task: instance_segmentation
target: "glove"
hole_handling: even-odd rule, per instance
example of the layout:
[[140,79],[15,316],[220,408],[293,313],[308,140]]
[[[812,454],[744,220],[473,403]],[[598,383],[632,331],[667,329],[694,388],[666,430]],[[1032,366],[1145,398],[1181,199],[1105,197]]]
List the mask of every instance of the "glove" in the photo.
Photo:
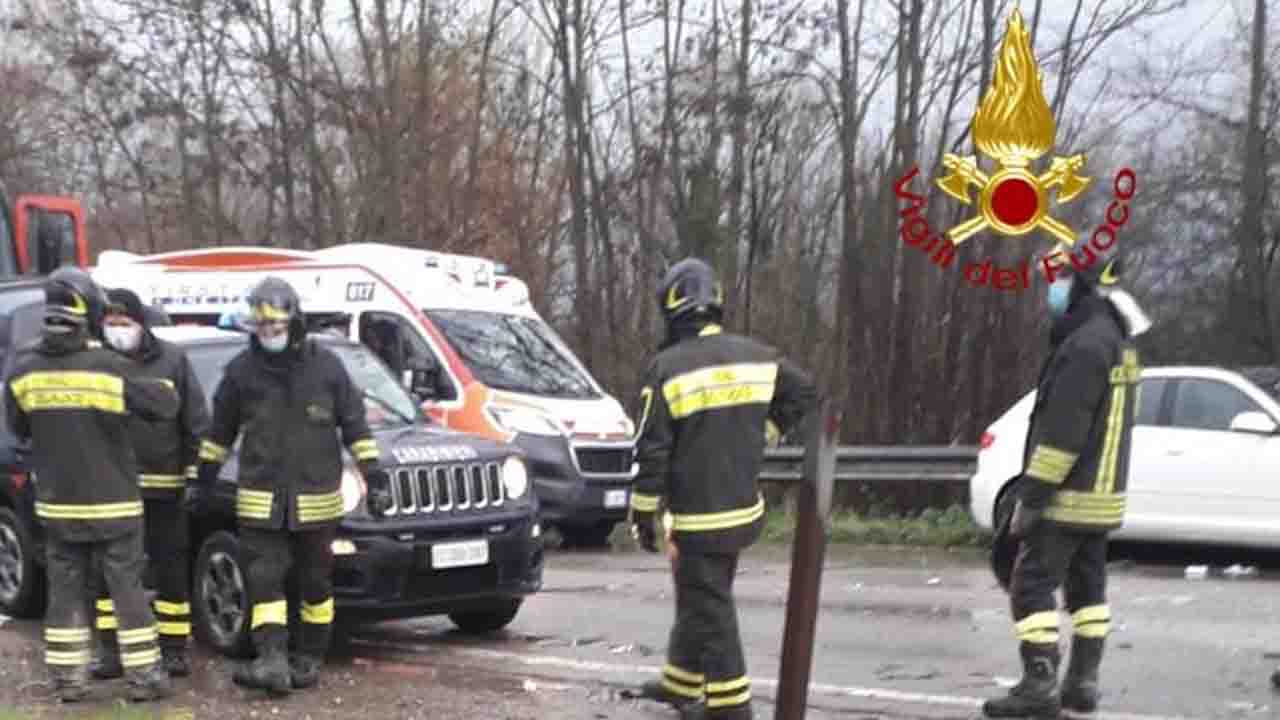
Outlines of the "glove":
[[1009,532],[1011,537],[1019,539],[1028,537],[1039,523],[1043,516],[1045,509],[1028,506],[1021,498],[1016,504],[1010,524]]
[[632,537],[647,551],[653,553],[659,552],[656,540],[656,533],[654,527],[654,513],[633,511],[631,515],[631,529]]
[[198,482],[191,482],[186,485],[182,499],[182,506],[184,510],[190,514],[197,515],[203,513],[207,498],[205,486]]
[[367,488],[365,500],[366,509],[370,516],[376,518],[382,518],[391,507],[393,503],[390,490],[390,480],[386,472],[376,468],[376,466],[365,465],[362,469],[366,482]]

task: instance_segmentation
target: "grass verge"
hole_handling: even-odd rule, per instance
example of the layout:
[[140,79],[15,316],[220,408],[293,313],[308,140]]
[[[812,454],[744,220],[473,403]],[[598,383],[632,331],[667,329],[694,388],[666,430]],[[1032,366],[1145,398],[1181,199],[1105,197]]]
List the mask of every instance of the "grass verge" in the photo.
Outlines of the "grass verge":
[[[988,544],[990,536],[973,522],[966,508],[958,504],[945,509],[930,508],[911,516],[885,515],[862,515],[848,511],[832,512],[829,543],[942,547],[981,547]],[[794,538],[795,516],[790,510],[774,509],[767,515],[763,541],[778,543],[789,542]]]

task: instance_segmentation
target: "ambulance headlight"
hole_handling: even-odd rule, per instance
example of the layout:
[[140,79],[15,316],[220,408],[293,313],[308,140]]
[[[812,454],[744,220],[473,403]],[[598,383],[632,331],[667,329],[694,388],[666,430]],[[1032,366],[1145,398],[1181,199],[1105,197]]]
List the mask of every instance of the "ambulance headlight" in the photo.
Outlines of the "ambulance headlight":
[[344,515],[349,514],[360,506],[365,496],[367,490],[365,481],[357,469],[352,466],[344,466],[341,478],[340,493],[342,501],[342,511]]
[[519,457],[508,457],[503,464],[502,470],[503,480],[508,496],[512,499],[517,499],[523,496],[528,490],[529,483],[525,463]]

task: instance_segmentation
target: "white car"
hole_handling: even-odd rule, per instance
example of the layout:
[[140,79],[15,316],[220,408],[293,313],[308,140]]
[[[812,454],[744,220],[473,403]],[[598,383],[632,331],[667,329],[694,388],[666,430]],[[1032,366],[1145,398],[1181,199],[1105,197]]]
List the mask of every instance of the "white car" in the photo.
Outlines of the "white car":
[[[1144,368],[1138,391],[1137,411],[1130,450],[1127,509],[1123,527],[1112,535],[1115,539],[1280,548],[1280,368],[1255,368],[1232,371],[1212,367],[1170,366]],[[1012,507],[1003,490],[1022,472],[1025,441],[1035,396],[1033,389],[987,428],[981,439],[976,473],[970,480],[970,506],[975,522],[988,530]]]

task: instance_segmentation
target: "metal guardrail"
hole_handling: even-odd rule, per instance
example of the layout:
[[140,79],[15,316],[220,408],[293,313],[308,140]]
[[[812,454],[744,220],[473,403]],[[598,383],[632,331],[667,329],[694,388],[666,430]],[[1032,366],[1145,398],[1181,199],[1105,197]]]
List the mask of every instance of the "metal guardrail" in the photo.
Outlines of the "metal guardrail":
[[[839,446],[836,450],[835,482],[901,482],[910,481],[967,482],[976,471],[978,447],[974,446]],[[800,446],[782,446],[766,450],[759,478],[761,482],[792,484],[801,481],[805,449]]]

